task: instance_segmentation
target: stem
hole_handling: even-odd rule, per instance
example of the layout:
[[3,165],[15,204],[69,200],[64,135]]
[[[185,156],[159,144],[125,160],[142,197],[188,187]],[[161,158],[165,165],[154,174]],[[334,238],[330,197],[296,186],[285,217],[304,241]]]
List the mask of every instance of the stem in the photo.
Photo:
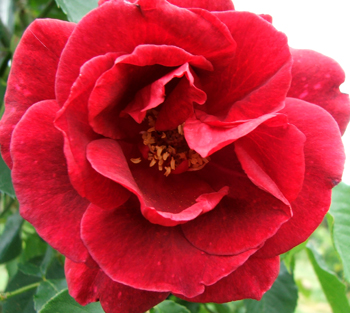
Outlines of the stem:
[[0,293],[0,301],[3,301],[9,298],[13,297],[17,295],[25,292],[38,287],[40,284],[40,282],[37,282],[23,287],[13,291],[2,293]]
[[52,0],[50,1],[46,4],[44,8],[38,16],[37,18],[43,18],[47,16],[51,10],[52,9],[56,6],[55,0]]

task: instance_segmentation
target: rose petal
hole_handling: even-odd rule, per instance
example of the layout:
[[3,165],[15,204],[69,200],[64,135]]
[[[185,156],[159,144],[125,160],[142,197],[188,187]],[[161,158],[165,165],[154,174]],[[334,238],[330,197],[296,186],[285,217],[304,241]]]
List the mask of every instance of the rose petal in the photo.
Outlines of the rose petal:
[[5,101],[6,108],[0,124],[0,140],[2,156],[10,168],[12,165],[9,149],[12,131],[27,109],[36,102],[49,99],[55,99],[54,84],[57,66],[61,52],[65,45],[67,40],[74,28],[76,24],[55,20],[36,20],[30,24],[23,35],[14,55],[14,60],[11,66],[11,72],[9,76]]
[[161,292],[171,292],[184,295],[188,297],[194,297],[204,291],[204,285],[212,284],[230,273],[243,263],[255,250],[251,250],[236,256],[225,257],[211,256],[193,247],[184,237],[179,227],[165,227],[148,222],[140,213],[137,201],[130,199],[126,205],[113,211],[101,209],[93,205],[90,206],[82,221],[82,237],[91,254],[104,272],[112,279],[116,281],[138,289]]
[[292,76],[292,82],[288,93],[288,97],[298,98],[302,100],[316,104],[329,112],[337,122],[343,134],[350,118],[350,105],[349,96],[340,92],[338,87],[345,81],[345,75],[339,64],[330,58],[314,51],[306,50],[291,49],[293,59]]
[[204,303],[208,302],[223,303],[231,301],[235,301],[248,298],[253,299],[260,300],[265,292],[270,289],[272,285],[278,276],[280,263],[278,257],[267,259],[262,259],[251,257],[241,266],[231,274],[217,282],[216,284],[206,287],[204,293],[194,298],[186,298],[180,295],[178,296],[187,301]]
[[65,262],[65,272],[70,295],[83,306],[91,302],[100,301],[102,307],[106,313],[125,313],[144,312],[166,299],[168,293],[151,292],[132,288],[131,287],[114,282],[99,269],[92,269],[88,267],[83,263],[75,263],[67,258]]
[[[212,70],[212,64],[201,56],[195,56],[178,47],[161,45],[140,45],[130,54],[124,55],[120,57],[115,61],[115,65],[98,79],[89,99],[89,117],[90,123],[96,132],[108,137],[116,139],[131,137],[140,131],[125,113],[129,114],[140,124],[146,115],[146,110],[157,106],[164,101],[165,95],[165,90],[164,86],[175,77],[187,76],[191,84],[190,89],[198,90],[193,84],[193,75],[190,70],[188,64],[192,66],[206,70]],[[198,103],[202,100],[195,99]],[[187,101],[192,106],[192,101]],[[204,92],[198,91],[200,95]]]
[[212,13],[217,17],[227,26],[237,44],[234,58],[230,64],[219,70],[215,66],[215,71],[201,78],[203,89],[208,94],[207,112],[214,115],[223,114],[225,120],[234,121],[253,119],[265,114],[276,112],[281,109],[291,81],[290,71],[292,63],[286,36],[282,33],[277,31],[271,24],[255,14],[247,12],[228,11]]
[[[201,15],[196,14],[186,9],[179,8],[163,0],[140,0],[137,5],[124,1],[109,1],[92,11],[81,20],[76,27],[62,55],[57,75],[56,92],[59,103],[64,103],[68,97],[71,86],[78,77],[80,68],[83,64],[94,57],[112,51],[121,52],[125,54],[131,53],[136,46],[144,44],[165,45],[172,45],[183,49],[193,55],[202,55],[214,65],[225,63],[232,59],[235,49],[235,43],[227,29],[218,19],[204,9]],[[110,25],[106,29],[105,25]],[[99,44],[95,45],[98,40]]]
[[99,205],[105,208],[114,208],[126,201],[130,194],[122,187],[99,174],[92,168],[86,157],[86,147],[89,142],[101,136],[94,132],[88,122],[88,116],[87,103],[91,92],[98,77],[112,66],[118,54],[114,53],[110,53],[103,56],[97,57],[84,64],[77,80],[72,88],[70,96],[64,106],[58,113],[55,124],[63,133],[65,140],[65,145],[64,149],[68,164],[69,175],[72,183],[81,196],[85,197],[90,201]]
[[122,150],[117,142],[109,139],[102,139],[91,142],[88,147],[87,156],[94,169],[106,177],[116,182],[135,194],[140,201],[142,214],[151,222],[165,226],[174,226],[193,219],[202,214],[212,210],[227,193],[228,189],[224,186],[218,191],[213,190],[209,184],[200,179],[193,173],[189,172],[178,175],[173,175],[166,177],[158,170],[153,168],[149,168],[148,164],[130,164],[132,171],[130,172],[129,167]]
[[215,209],[181,226],[185,236],[195,247],[208,253],[218,255],[232,255],[261,246],[266,240],[275,234],[282,224],[289,220],[291,216],[290,208],[269,194],[256,187],[249,179],[243,171],[234,151],[234,145],[231,145],[212,155],[211,160],[202,170],[198,171],[199,177],[205,181],[210,182],[212,188],[217,189],[227,186],[229,187],[229,195],[223,199]]
[[[231,0],[214,0],[216,1],[208,0],[167,0],[168,2],[183,8],[202,8],[211,11],[217,11],[234,10],[234,6]],[[106,2],[109,1],[117,1],[115,0],[99,0],[98,4],[101,5]],[[128,2],[134,3],[137,1],[135,0],[131,0]]]
[[[217,121],[220,126],[213,126],[205,121],[203,122],[194,116],[190,117],[185,123],[183,129],[186,140],[190,148],[194,150],[204,158],[205,158],[251,132],[261,124],[275,116],[275,114],[267,114],[257,118],[241,122],[231,123],[224,123]],[[198,109],[196,113],[199,113]]]
[[288,124],[284,115],[279,115],[274,118],[267,121],[246,136],[241,138],[235,142],[235,150],[242,167],[254,184],[260,188],[270,193],[287,205],[297,197],[302,187],[304,176],[305,167],[304,156],[304,150],[305,135],[298,130],[295,126]]
[[303,187],[297,199],[292,204],[293,216],[288,222],[284,224],[276,234],[266,242],[264,247],[258,252],[259,256],[269,257],[281,254],[287,251],[306,240],[322,221],[330,205],[331,197],[331,189],[340,182],[345,159],[344,150],[338,126],[329,113],[316,105],[300,100],[291,98],[287,98],[286,107],[282,112],[288,115],[289,121],[296,126],[306,135],[305,150],[305,177]]
[[73,188],[69,180],[65,158],[63,152],[63,139],[61,133],[52,125],[56,112],[59,108],[54,99],[37,103],[30,107],[14,130],[11,146],[11,150],[13,161],[13,169],[12,174],[14,187],[20,204],[20,214],[35,227],[40,236],[52,246],[63,254],[75,261],[84,262],[88,257],[88,253],[80,237],[80,221],[89,203],[86,199],[80,197]]

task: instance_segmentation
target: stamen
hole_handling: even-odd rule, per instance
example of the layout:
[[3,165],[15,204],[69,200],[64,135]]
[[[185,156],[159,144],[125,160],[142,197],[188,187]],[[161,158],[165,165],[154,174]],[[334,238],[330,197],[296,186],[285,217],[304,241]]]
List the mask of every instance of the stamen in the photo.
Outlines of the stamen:
[[132,163],[137,164],[141,162],[141,158],[140,157],[138,158],[132,158],[130,159]]
[[[169,176],[179,165],[184,163],[184,161],[188,160],[188,168],[184,167],[183,171],[193,171],[201,169],[209,162],[209,158],[203,158],[195,151],[189,148],[186,142],[184,135],[183,124],[172,130],[162,131],[156,131],[155,126],[158,114],[156,110],[153,109],[147,112],[147,118],[149,128],[145,131],[140,132],[142,138],[143,144],[147,146],[149,150],[147,159],[150,161],[149,166],[152,167],[158,163],[158,171],[164,171],[164,176]],[[141,158],[134,158],[130,161],[136,164],[141,163]]]

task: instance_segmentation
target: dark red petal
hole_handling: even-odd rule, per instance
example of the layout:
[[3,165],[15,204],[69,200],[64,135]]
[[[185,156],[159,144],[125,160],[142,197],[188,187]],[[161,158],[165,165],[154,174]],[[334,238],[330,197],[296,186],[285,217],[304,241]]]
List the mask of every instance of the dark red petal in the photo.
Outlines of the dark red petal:
[[[251,132],[261,124],[275,116],[275,114],[268,114],[258,117],[258,118],[245,121],[233,123],[223,123],[219,121],[216,121],[220,126],[213,126],[209,123],[205,121],[204,122],[194,116],[190,117],[185,123],[184,127],[183,127],[186,140],[190,148],[193,149],[204,158],[212,154]],[[196,113],[199,113],[198,109]]]
[[208,253],[218,255],[235,255],[251,249],[258,248],[269,238],[275,234],[283,223],[289,220],[291,216],[289,208],[278,200],[253,185],[245,178],[238,175],[228,168],[221,168],[227,165],[211,164],[212,160],[206,167],[210,167],[211,170],[215,170],[216,175],[229,184],[227,181],[232,180],[232,188],[237,185],[235,193],[249,193],[246,199],[225,197],[217,206],[214,210],[202,215],[191,221],[181,226],[185,236],[195,247]]
[[274,118],[267,121],[246,136],[241,138],[235,142],[235,150],[242,167],[247,174],[251,181],[263,190],[267,191],[287,205],[297,197],[302,187],[304,176],[305,167],[304,156],[304,149],[305,135],[301,132],[293,125],[288,124],[285,115],[279,115]]
[[290,208],[274,197],[254,185],[243,171],[235,153],[234,145],[231,145],[211,155],[211,160],[204,168],[197,172],[199,177],[205,181],[210,182],[211,186],[216,190],[225,186],[229,186],[229,193],[214,210],[199,217],[192,221],[181,226],[185,236],[194,246],[211,254],[228,255],[236,254],[262,245],[266,239],[274,235],[281,225],[289,219],[291,215]]
[[332,59],[314,51],[306,50],[291,49],[293,59],[292,76],[292,81],[290,89],[288,93],[288,97],[298,98],[318,105],[329,112],[337,122],[343,134],[350,119],[350,105],[349,96],[340,92],[338,87],[345,81],[345,75],[339,64]]
[[132,288],[113,281],[99,269],[92,269],[88,267],[83,263],[75,263],[67,258],[65,262],[65,272],[70,295],[83,306],[91,302],[100,301],[102,307],[106,313],[126,313],[145,312],[160,302],[166,299],[168,293],[151,292]]
[[[131,54],[123,55],[116,60],[114,67],[107,71],[98,79],[89,99],[89,117],[90,123],[96,132],[110,138],[118,139],[128,137],[132,137],[133,132],[135,136],[140,131],[125,113],[129,114],[140,124],[146,115],[146,110],[157,106],[164,101],[165,95],[165,85],[175,77],[187,76],[192,85],[187,88],[191,91],[189,100],[187,100],[192,110],[192,102],[195,101],[203,103],[206,98],[205,93],[199,101],[195,96],[199,92],[201,96],[203,92],[197,89],[193,84],[193,76],[188,65],[205,70],[212,70],[212,64],[201,56],[195,56],[178,47],[161,45],[139,45]],[[176,127],[183,122],[175,125]]]
[[252,250],[236,256],[225,257],[211,256],[193,247],[184,237],[179,227],[165,227],[148,222],[140,213],[137,202],[129,200],[123,207],[115,210],[104,210],[92,205],[89,208],[83,219],[82,226],[83,239],[93,257],[102,269],[111,279],[138,289],[161,292],[171,292],[191,297],[198,295],[204,291],[204,285],[213,284],[230,273],[243,263],[256,250]]
[[293,217],[288,222],[284,224],[276,234],[266,242],[264,247],[258,252],[259,256],[267,257],[278,255],[287,251],[306,240],[322,221],[329,208],[331,199],[331,189],[341,181],[342,173],[345,159],[344,150],[338,126],[330,114],[318,106],[301,100],[291,98],[287,98],[286,107],[282,112],[288,116],[290,122],[306,135],[305,150],[305,177],[303,187],[297,199],[292,204]]
[[[205,10],[199,15],[187,10],[173,5],[163,0],[140,0],[137,5],[124,1],[111,1],[107,2],[84,17],[78,24],[63,52],[57,75],[56,92],[59,103],[64,103],[69,95],[70,89],[79,74],[80,67],[93,57],[113,51],[129,54],[140,44],[169,45],[179,47],[194,55],[202,55],[213,64],[214,68],[217,63],[222,64],[226,58],[232,59],[235,48],[235,43],[226,27],[216,18]],[[105,25],[110,25],[106,29]]]
[[26,30],[15,52],[8,81],[5,102],[6,107],[4,115],[0,123],[0,141],[2,152],[2,156],[10,168],[12,165],[9,149],[12,131],[25,112],[30,106],[39,101],[51,99],[55,99],[54,83],[56,75],[57,66],[61,52],[76,24],[56,20],[40,19],[34,21]]
[[291,81],[291,57],[286,36],[282,33],[277,31],[271,24],[255,14],[247,12],[228,11],[212,13],[217,17],[227,26],[237,44],[236,52],[231,63],[218,71],[214,64],[215,71],[200,78],[203,85],[203,90],[208,94],[207,112],[216,115],[225,113],[224,118],[229,121],[236,121],[256,118],[264,114],[275,112],[281,109]]
[[[216,1],[210,0],[167,0],[168,2],[183,8],[202,8],[211,11],[217,11],[234,10],[234,6],[231,0],[214,0]],[[101,5],[106,2],[109,1],[120,1],[118,0],[99,0],[98,4]],[[137,1],[135,0],[131,0],[128,2],[132,2],[133,3]]]
[[68,164],[69,175],[73,185],[80,195],[87,198],[88,200],[105,208],[114,208],[126,201],[130,194],[122,187],[99,174],[92,168],[86,157],[86,148],[88,143],[101,136],[94,132],[89,124],[87,103],[91,92],[98,77],[112,66],[118,54],[114,53],[110,53],[103,56],[97,57],[84,64],[77,79],[72,88],[70,96],[64,106],[58,113],[55,124],[63,133],[65,140],[65,147],[64,149]]
[[194,298],[185,298],[180,295],[179,297],[188,301],[204,303],[209,302],[221,303],[249,298],[252,299],[260,300],[265,292],[270,289],[272,285],[278,276],[280,263],[278,257],[267,259],[262,259],[251,257],[241,266],[231,274],[217,282],[216,284],[206,287],[204,293]]
[[80,237],[80,225],[81,219],[89,203],[86,199],[80,197],[71,185],[68,175],[66,162],[63,152],[63,141],[62,134],[52,125],[56,112],[59,108],[54,100],[40,102],[29,108],[14,130],[11,146],[11,152],[13,160],[13,167],[12,176],[15,189],[20,205],[20,214],[33,225],[41,237],[56,249],[73,260],[82,262],[87,259],[88,253]]
[[205,213],[213,209],[228,192],[227,187],[223,187],[217,192],[211,188],[209,184],[199,178],[193,173],[188,172],[180,175],[172,175],[166,178],[163,173],[154,168],[149,168],[148,164],[129,164],[133,167],[131,172],[122,150],[117,142],[109,139],[101,139],[90,143],[87,150],[87,157],[96,171],[123,186],[137,196],[140,202],[142,214],[151,222],[165,226],[174,226],[195,218],[201,214]]
[[[178,109],[182,106],[189,106],[189,112],[182,121],[178,121],[178,115],[173,113],[168,121],[169,115],[166,110],[161,110],[161,115],[159,118],[162,120],[167,120],[160,125],[164,127],[157,127],[157,129],[162,130],[174,129],[180,124],[182,124],[189,115],[193,114],[193,102],[203,104],[206,99],[206,94],[194,85],[194,78],[192,74],[188,63],[185,63],[136,93],[134,100],[122,111],[132,116],[137,123],[142,123],[146,115],[146,111],[156,107],[165,101],[164,105],[166,107],[173,105]],[[165,85],[175,78],[181,78],[180,81],[167,99],[165,100]],[[176,100],[181,100],[180,103],[176,103]],[[165,122],[169,125],[164,126]],[[173,99],[173,95],[175,95],[175,99]]]

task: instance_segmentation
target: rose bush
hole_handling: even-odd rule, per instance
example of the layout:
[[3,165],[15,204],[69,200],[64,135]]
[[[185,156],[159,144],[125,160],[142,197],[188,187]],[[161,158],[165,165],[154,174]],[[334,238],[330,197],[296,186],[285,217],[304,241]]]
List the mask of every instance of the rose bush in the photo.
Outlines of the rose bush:
[[76,24],[50,19],[37,20],[28,27],[15,53],[5,98],[6,110],[0,125],[2,156],[10,167],[22,217],[34,225],[41,237],[67,257],[65,267],[70,294],[82,305],[99,300],[106,312],[144,312],[172,293],[191,302],[224,302],[246,298],[258,299],[271,287],[279,272],[279,255],[306,240],[323,219],[330,205],[331,189],[341,180],[344,158],[341,136],[349,120],[349,96],[340,93],[338,86],[344,81],[344,73],[335,61],[313,51],[289,49],[285,35],[273,27],[269,16],[235,11],[231,0],[139,0],[135,2],[99,1],[99,6]]

